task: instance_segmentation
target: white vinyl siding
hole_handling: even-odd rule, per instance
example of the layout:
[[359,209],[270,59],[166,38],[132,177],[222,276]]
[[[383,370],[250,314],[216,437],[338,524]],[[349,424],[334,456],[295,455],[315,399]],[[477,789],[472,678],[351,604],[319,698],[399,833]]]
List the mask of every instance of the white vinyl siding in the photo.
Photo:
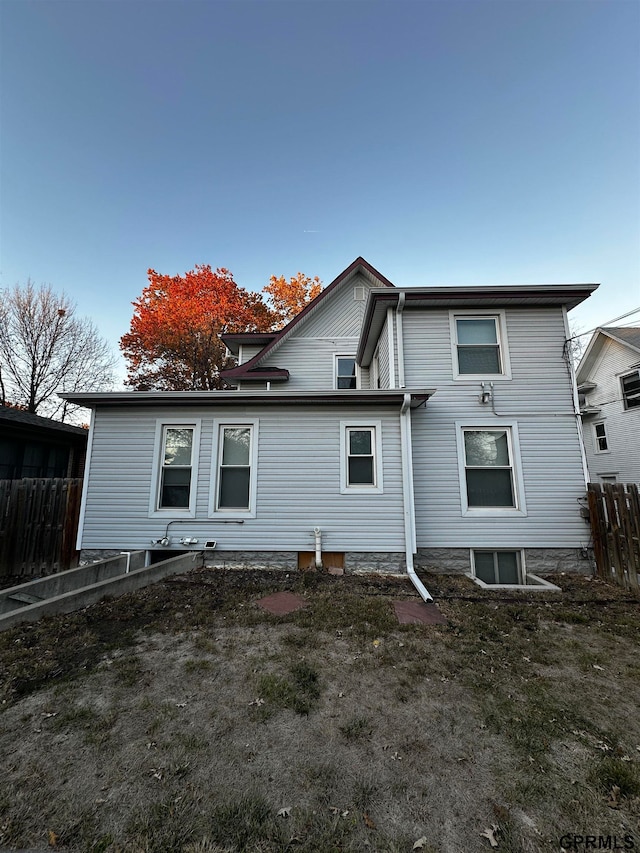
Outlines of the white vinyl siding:
[[[357,276],[338,288],[279,346],[262,361],[260,366],[288,368],[290,379],[280,387],[293,391],[316,390],[333,390],[336,386],[334,356],[356,353],[366,301],[354,299],[354,288],[364,287],[366,296],[372,287],[363,276]],[[358,370],[358,387],[365,390],[369,389],[369,369]],[[249,384],[245,382],[242,387],[249,388]]]
[[[564,323],[561,308],[505,308],[512,380],[494,383],[493,404],[480,404],[480,379],[454,379],[451,350],[451,328],[448,310],[405,310],[403,317],[406,387],[435,387],[437,391],[425,406],[412,411],[412,428],[417,540],[419,548],[453,547],[518,549],[523,548],[577,548],[589,543],[589,529],[580,515],[578,501],[584,497],[586,488],[570,378],[563,355],[565,338]],[[519,455],[514,458],[516,474],[520,479],[526,515],[513,509],[498,511],[464,511],[461,487],[459,440],[454,421],[465,427],[481,426],[486,429],[517,425]]]
[[[399,419],[398,411],[376,412],[375,421],[366,421],[379,429],[380,463],[379,473],[385,493],[353,491],[342,495],[340,454],[341,420],[356,425],[363,417],[362,407],[254,407],[224,407],[216,419],[206,410],[188,407],[181,411],[181,423],[193,423],[197,417],[201,422],[198,458],[199,471],[193,492],[195,503],[194,523],[179,523],[168,527],[173,544],[183,537],[218,540],[217,551],[312,551],[315,526],[322,530],[323,548],[329,551],[394,552],[404,551],[404,534]],[[169,520],[184,518],[184,514],[163,513],[161,517],[149,517],[149,497],[152,484],[155,427],[157,419],[166,423],[166,412],[156,408],[138,409],[99,408],[95,416],[92,463],[89,471],[82,548],[148,549],[151,541],[163,538]],[[255,421],[259,413],[259,434],[254,433],[257,458],[255,517],[235,518],[234,514],[211,516],[212,486],[217,470],[219,423],[241,425]]]

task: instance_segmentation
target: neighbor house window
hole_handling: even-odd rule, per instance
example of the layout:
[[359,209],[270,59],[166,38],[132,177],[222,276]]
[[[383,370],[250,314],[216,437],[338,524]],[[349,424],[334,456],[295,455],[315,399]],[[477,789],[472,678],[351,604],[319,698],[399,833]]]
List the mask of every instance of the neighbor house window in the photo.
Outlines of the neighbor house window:
[[452,333],[454,344],[454,360],[455,376],[463,378],[473,376],[508,376],[507,357],[503,331],[504,323],[501,315],[452,315]]
[[185,424],[163,424],[161,428],[161,442],[158,494],[155,510],[190,510],[192,505],[192,497],[194,473],[194,450],[196,443],[196,426]]
[[514,456],[517,460],[517,426],[513,421],[510,425],[502,424],[495,426],[474,426],[457,423],[459,459],[463,512],[501,512],[507,510],[516,510],[525,514],[523,485],[514,465]]
[[380,438],[381,432],[381,425],[378,421],[373,423],[355,422],[341,422],[341,458],[342,478],[341,491],[345,493],[356,491],[373,493],[382,491],[382,472]]
[[628,409],[640,406],[640,372],[636,371],[634,373],[621,377],[623,399],[625,409]]
[[238,513],[244,516],[254,514],[255,506],[257,455],[257,421],[246,423],[216,423],[218,446],[215,482],[212,486],[215,490],[213,501],[213,512],[230,513]]
[[473,567],[475,577],[487,584],[493,585],[500,584],[521,585],[525,582],[522,557],[519,551],[506,551],[473,550]]
[[608,442],[604,423],[598,423],[594,425],[596,452],[604,452],[608,450]]
[[358,374],[355,356],[348,356],[340,355],[335,357],[335,389],[356,389],[358,386]]

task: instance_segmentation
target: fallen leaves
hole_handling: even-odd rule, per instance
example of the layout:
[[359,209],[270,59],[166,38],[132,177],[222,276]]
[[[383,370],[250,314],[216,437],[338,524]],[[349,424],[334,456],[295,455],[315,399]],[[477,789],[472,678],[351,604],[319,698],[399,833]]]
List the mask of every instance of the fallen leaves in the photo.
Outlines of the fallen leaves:
[[489,842],[491,847],[494,848],[498,847],[498,842],[496,836],[499,830],[498,824],[492,824],[491,827],[487,828],[481,833],[480,832],[481,837],[486,838]]

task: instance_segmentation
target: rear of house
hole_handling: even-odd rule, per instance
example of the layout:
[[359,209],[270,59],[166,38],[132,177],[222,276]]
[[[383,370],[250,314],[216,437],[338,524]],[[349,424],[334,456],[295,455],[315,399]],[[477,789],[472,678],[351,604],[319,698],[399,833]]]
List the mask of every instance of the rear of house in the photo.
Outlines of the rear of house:
[[145,549],[152,556],[178,550],[204,549],[211,564],[298,567],[316,556],[350,570],[414,571],[414,566],[473,573],[489,582],[524,583],[527,571],[580,570],[590,534],[579,510],[585,491],[585,467],[571,366],[567,351],[566,311],[588,296],[594,285],[469,288],[397,288],[360,257],[279,333],[228,336],[224,339],[240,363],[224,375],[233,390],[210,392],[137,392],[67,396],[94,409],[80,543],[85,559],[121,550]]

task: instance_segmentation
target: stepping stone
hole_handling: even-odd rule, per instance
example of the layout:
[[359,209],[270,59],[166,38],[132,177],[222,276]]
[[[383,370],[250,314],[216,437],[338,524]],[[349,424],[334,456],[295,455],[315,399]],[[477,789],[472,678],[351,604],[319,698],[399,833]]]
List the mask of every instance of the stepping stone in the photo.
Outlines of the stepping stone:
[[434,603],[430,603],[410,601],[394,601],[393,605],[396,615],[400,624],[448,624],[446,619]]
[[306,600],[300,596],[289,592],[278,592],[258,600],[257,603],[262,609],[274,615],[286,615],[296,611],[306,606],[307,604]]

